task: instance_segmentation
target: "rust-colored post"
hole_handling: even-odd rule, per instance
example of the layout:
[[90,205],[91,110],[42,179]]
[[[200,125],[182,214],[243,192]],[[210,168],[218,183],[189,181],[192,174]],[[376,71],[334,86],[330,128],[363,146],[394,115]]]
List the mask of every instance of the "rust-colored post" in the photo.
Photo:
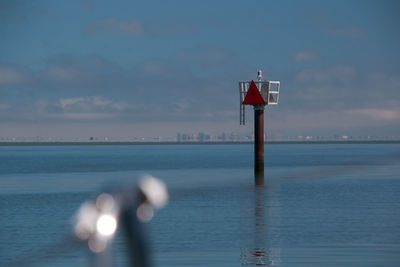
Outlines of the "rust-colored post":
[[258,186],[264,186],[264,105],[254,105],[254,153],[255,155],[254,160],[254,164],[255,184]]

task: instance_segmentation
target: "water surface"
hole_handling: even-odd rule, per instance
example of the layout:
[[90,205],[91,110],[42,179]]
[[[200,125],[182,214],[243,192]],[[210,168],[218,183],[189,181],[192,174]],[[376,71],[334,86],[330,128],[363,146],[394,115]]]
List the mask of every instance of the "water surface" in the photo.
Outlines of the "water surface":
[[[253,147],[249,144],[212,145],[43,146],[0,146],[0,265],[10,262],[41,249],[61,240],[70,232],[71,220],[75,211],[84,200],[111,184],[132,184],[143,173],[149,173],[164,180],[169,187],[171,198],[168,206],[158,211],[147,227],[152,247],[152,257],[156,266],[231,266],[254,265],[301,266],[398,266],[400,262],[400,169],[398,155],[400,144],[269,144],[265,146],[266,186],[262,188],[254,188],[252,173]],[[92,258],[85,248],[66,252],[53,250],[51,255],[37,255],[38,266],[87,266]],[[115,265],[122,266],[126,265],[124,237],[119,233],[114,242]]]

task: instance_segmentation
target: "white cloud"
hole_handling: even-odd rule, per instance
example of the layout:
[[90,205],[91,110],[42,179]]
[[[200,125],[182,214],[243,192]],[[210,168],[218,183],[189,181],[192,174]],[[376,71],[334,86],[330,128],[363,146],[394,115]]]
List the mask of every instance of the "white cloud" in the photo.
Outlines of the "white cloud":
[[128,108],[128,104],[121,102],[112,101],[103,97],[99,96],[94,96],[92,97],[85,97],[67,98],[63,98],[59,100],[59,104],[65,112],[75,112],[79,111],[88,112],[92,112],[98,110],[102,110],[102,111],[106,110],[111,113],[114,112],[122,111],[127,108]]
[[60,99],[60,101],[59,101],[62,108],[66,108],[67,106],[76,104],[77,103],[85,101],[85,98],[81,97],[77,97],[79,98],[68,98]]

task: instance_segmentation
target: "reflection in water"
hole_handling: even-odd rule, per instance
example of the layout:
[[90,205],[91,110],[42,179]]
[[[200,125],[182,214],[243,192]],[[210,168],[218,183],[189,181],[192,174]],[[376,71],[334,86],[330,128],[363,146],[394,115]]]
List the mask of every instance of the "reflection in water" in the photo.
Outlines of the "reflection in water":
[[279,262],[279,231],[276,223],[279,222],[279,214],[276,214],[279,208],[276,202],[278,198],[273,198],[270,191],[267,187],[257,187],[242,188],[247,197],[242,199],[248,199],[247,203],[244,203],[242,207],[242,245],[240,258],[242,266],[264,266],[277,265]]

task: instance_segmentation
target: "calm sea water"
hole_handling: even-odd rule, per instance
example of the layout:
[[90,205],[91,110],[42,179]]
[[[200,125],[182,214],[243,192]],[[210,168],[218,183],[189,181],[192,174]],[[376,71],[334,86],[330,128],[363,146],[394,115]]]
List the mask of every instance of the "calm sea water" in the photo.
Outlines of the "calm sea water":
[[[0,146],[0,266],[22,258],[22,264],[35,263],[39,266],[88,266],[94,260],[86,248],[75,249],[69,246],[66,252],[58,242],[71,232],[71,219],[81,203],[110,184],[132,184],[144,172],[162,179],[168,185],[171,197],[169,204],[157,212],[146,228],[151,244],[154,266],[238,266],[247,265],[308,266],[400,266],[400,144],[269,144],[265,146],[266,186],[260,189],[253,186],[253,147],[249,144],[216,144],[212,145],[137,145],[113,146]],[[119,233],[115,239],[113,249],[115,266],[126,265],[126,248],[123,236]]]

